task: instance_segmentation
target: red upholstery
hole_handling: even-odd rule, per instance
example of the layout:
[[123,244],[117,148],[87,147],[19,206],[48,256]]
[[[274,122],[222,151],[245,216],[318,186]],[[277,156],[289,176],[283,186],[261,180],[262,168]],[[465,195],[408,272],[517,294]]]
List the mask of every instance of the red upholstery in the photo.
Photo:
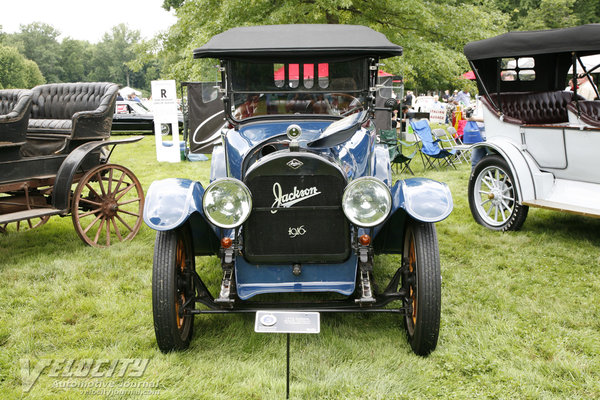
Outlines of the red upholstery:
[[[519,124],[550,124],[568,122],[567,105],[573,100],[573,93],[566,91],[547,92],[539,92],[517,93],[510,92],[500,94],[500,103],[497,94],[491,94],[490,97],[496,105],[500,105],[504,114],[504,121]],[[493,108],[487,98],[482,97],[482,101],[492,112],[497,113]]]
[[[579,106],[580,116],[581,120],[585,123],[592,126],[600,127],[600,101],[581,101],[581,100],[577,102]],[[572,112],[577,115],[578,113],[577,105],[574,101],[568,104],[568,109]]]

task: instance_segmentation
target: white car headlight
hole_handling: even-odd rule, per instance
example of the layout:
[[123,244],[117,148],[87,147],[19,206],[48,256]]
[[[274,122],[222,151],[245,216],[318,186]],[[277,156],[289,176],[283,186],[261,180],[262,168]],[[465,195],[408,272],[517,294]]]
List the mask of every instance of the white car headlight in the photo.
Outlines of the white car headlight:
[[252,208],[252,201],[251,192],[244,183],[236,179],[228,178],[223,178],[215,181],[209,185],[205,191],[203,198],[203,209],[206,216],[210,222],[219,227],[224,228],[234,228],[241,225],[249,216]]
[[343,195],[342,202],[343,211],[348,219],[354,224],[361,227],[372,227],[378,225],[384,221],[391,211],[392,201],[389,188],[379,179],[372,177],[363,177],[353,181],[347,185]]

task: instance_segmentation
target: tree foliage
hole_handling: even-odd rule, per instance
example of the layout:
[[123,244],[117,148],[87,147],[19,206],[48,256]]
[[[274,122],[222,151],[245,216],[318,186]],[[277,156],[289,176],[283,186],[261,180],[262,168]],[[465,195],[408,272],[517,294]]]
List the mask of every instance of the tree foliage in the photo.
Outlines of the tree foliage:
[[[50,25],[37,23],[21,26],[20,33],[10,34],[0,32],[0,45],[12,47],[37,65],[46,82],[68,82],[104,80],[148,90],[152,79],[165,78],[182,81],[215,79],[215,60],[192,60],[192,51],[205,43],[214,35],[233,27],[250,25],[331,23],[365,25],[385,34],[390,40],[404,47],[404,56],[385,60],[384,70],[404,77],[407,88],[419,91],[472,87],[472,82],[460,79],[460,75],[470,69],[461,49],[467,42],[493,36],[511,30],[548,29],[600,22],[600,1],[596,0],[291,0],[284,1],[260,0],[163,0],[163,9],[175,10],[178,20],[167,32],[147,41],[141,41],[139,32],[120,24],[105,34],[101,42],[96,44],[67,38],[59,42],[60,31]],[[31,68],[32,79],[39,80],[35,68]]]
[[32,61],[25,58],[16,48],[0,45],[0,87],[5,89],[16,88],[29,88],[44,83],[43,77],[37,65]]
[[507,18],[489,4],[479,5],[457,0],[422,1],[418,0],[392,0],[385,2],[357,0],[298,0],[282,2],[275,2],[268,0],[256,0],[251,2],[240,0],[187,0],[176,10],[178,21],[171,29],[163,42],[163,50],[159,53],[162,58],[170,60],[165,66],[162,74],[179,80],[202,79],[210,78],[210,73],[206,63],[191,60],[192,50],[208,41],[210,37],[232,27],[265,24],[335,23],[365,25],[383,33],[393,42],[401,45],[405,48],[404,57],[386,60],[384,69],[392,73],[403,75],[407,85],[420,90],[455,87],[461,83],[459,76],[469,68],[461,49],[466,42],[500,33],[504,28]]
[[63,68],[60,58],[60,45],[57,39],[60,34],[60,32],[50,25],[38,22],[27,25],[21,25],[21,33],[6,36],[5,43],[18,49],[27,59],[32,60],[38,65],[41,72],[48,82],[61,82],[60,78],[63,73]]
[[[141,44],[139,31],[130,30],[124,25],[115,26],[111,31],[106,33],[100,43],[94,44],[84,41],[66,38],[59,42],[60,32],[50,25],[39,23],[21,26],[21,31],[13,34],[0,33],[0,44],[5,44],[31,60],[25,63],[24,73],[31,77],[28,81],[47,81],[51,83],[64,82],[97,81],[110,81],[123,85],[127,85],[145,89],[149,88],[151,79],[157,79],[159,75],[158,59],[150,57],[135,70],[130,67],[130,63],[135,63],[136,55],[135,48]],[[38,65],[35,69],[31,63]]]

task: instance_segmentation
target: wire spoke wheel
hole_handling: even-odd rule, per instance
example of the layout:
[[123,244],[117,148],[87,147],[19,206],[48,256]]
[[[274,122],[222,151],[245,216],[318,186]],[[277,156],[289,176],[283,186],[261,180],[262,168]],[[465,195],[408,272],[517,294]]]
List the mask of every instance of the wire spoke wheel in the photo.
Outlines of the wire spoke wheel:
[[108,247],[113,243],[133,239],[141,227],[144,202],[144,193],[140,182],[132,172],[123,166],[111,164],[105,164],[97,167],[87,172],[81,179],[73,196],[71,212],[74,226],[77,233],[86,244],[97,247]]
[[30,218],[13,222],[1,224],[0,227],[0,233],[19,232],[37,228],[45,224],[49,220],[50,216],[44,216],[40,217]]
[[153,266],[152,291],[154,327],[157,343],[161,351],[165,353],[172,351],[185,349],[189,346],[193,333],[193,325],[194,315],[186,311],[194,308],[195,289],[193,279],[195,268],[194,253],[190,235],[187,227],[183,226],[171,231],[158,231],[156,239]]
[[418,355],[425,356],[429,354],[436,348],[439,334],[441,306],[441,277],[437,234],[433,224],[410,220],[407,224],[404,241],[402,286],[406,293],[403,303],[407,313],[404,318],[404,324],[409,342],[414,353]]
[[496,155],[483,158],[475,168],[469,182],[469,200],[471,211],[477,222],[493,230],[517,230],[522,226],[527,214],[527,207],[520,204],[513,177],[509,168],[504,159]]

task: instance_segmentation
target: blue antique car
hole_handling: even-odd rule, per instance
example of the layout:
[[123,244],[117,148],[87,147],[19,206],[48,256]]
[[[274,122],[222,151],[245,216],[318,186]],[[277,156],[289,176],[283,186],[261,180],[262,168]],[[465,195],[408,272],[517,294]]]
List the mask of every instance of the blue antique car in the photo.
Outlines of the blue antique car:
[[[435,349],[439,333],[441,285],[439,251],[434,223],[446,218],[454,207],[447,185],[420,177],[393,182],[388,149],[378,141],[373,119],[376,108],[378,59],[402,55],[402,48],[388,41],[385,36],[366,27],[342,25],[281,25],[236,28],[217,35],[193,52],[195,58],[219,58],[221,75],[220,90],[225,107],[226,118],[218,145],[213,148],[210,185],[191,180],[172,178],[154,182],[148,191],[144,214],[145,223],[157,231],[153,271],[153,308],[155,332],[159,348],[165,352],[187,348],[192,337],[194,315],[207,313],[254,312],[267,309],[313,310],[324,312],[389,312],[403,315],[409,342],[415,354],[426,355]],[[195,270],[195,256],[214,255],[221,257],[222,279],[219,293],[214,297]],[[372,275],[377,273],[375,254],[399,254],[397,270],[383,292],[377,292]]]

